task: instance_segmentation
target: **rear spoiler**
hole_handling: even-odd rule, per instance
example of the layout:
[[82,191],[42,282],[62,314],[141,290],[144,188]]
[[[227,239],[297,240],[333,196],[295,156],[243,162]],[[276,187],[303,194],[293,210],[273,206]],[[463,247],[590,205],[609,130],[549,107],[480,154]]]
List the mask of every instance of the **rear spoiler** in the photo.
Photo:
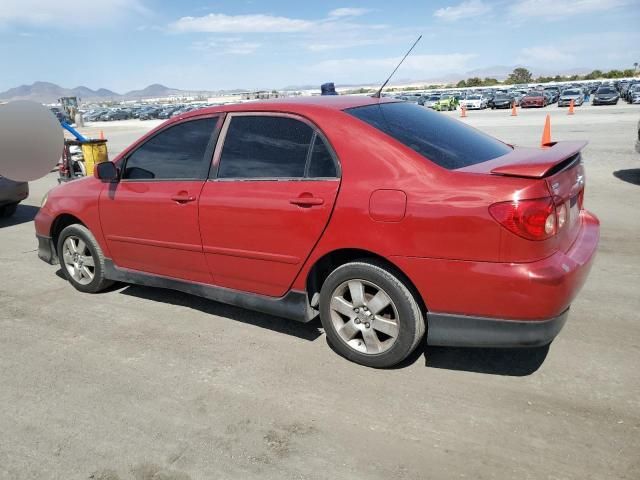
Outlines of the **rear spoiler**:
[[588,141],[563,141],[546,144],[543,149],[520,147],[515,147],[513,151],[494,160],[500,164],[489,171],[493,174],[508,176],[532,178],[543,178],[554,174],[566,168],[580,159],[580,151],[587,145]]

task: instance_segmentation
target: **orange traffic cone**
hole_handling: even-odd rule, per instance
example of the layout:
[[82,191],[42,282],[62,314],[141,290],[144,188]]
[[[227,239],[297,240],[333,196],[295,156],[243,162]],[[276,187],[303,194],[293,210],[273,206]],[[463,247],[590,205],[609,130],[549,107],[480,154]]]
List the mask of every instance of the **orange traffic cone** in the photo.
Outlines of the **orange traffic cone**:
[[466,110],[467,110],[465,105],[462,105],[461,108],[461,118],[463,118],[467,117]]
[[572,99],[571,98],[568,113],[568,115],[573,115],[574,113],[574,100]]
[[100,138],[100,140],[104,140],[105,139],[104,134],[102,130],[100,130],[99,140]]
[[542,147],[546,146],[551,143],[551,133],[550,116],[551,115],[547,114],[544,127],[541,141],[541,145]]
[[512,103],[512,109],[511,116],[517,116],[517,110],[515,101],[513,102]]

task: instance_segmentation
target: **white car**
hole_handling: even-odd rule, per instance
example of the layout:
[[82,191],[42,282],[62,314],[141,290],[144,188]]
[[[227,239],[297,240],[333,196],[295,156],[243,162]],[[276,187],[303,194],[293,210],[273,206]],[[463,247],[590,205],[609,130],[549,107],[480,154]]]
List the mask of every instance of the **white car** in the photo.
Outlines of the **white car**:
[[464,106],[467,110],[474,109],[484,109],[488,107],[488,99],[480,95],[471,95],[460,101],[460,107]]

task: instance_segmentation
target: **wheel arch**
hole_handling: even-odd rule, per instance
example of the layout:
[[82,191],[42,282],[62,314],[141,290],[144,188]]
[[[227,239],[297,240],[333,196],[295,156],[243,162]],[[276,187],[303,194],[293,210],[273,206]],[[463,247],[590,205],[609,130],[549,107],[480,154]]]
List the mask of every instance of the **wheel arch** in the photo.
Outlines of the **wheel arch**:
[[76,216],[72,214],[66,213],[62,213],[57,216],[54,220],[51,225],[50,232],[50,236],[52,240],[53,246],[57,255],[57,249],[58,239],[60,234],[67,226],[75,224],[79,224],[87,228],[87,225],[80,219]]
[[331,251],[325,254],[315,261],[307,275],[306,282],[307,293],[310,305],[315,309],[318,304],[320,291],[324,282],[331,272],[340,266],[353,261],[364,261],[368,260],[387,268],[401,280],[407,287],[413,295],[426,319],[427,307],[426,302],[415,285],[407,275],[396,265],[387,258],[374,252],[363,249],[353,248],[345,248]]

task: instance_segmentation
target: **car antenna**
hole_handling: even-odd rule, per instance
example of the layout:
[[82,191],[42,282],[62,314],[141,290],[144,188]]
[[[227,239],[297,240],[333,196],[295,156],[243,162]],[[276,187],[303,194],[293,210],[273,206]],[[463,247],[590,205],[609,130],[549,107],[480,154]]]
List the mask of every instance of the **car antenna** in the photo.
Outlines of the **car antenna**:
[[423,35],[420,35],[411,47],[407,52],[399,63],[388,78],[386,80],[379,89],[373,96],[373,98],[380,98],[381,96],[382,91],[387,84],[391,79],[395,73],[413,49],[421,39]]

